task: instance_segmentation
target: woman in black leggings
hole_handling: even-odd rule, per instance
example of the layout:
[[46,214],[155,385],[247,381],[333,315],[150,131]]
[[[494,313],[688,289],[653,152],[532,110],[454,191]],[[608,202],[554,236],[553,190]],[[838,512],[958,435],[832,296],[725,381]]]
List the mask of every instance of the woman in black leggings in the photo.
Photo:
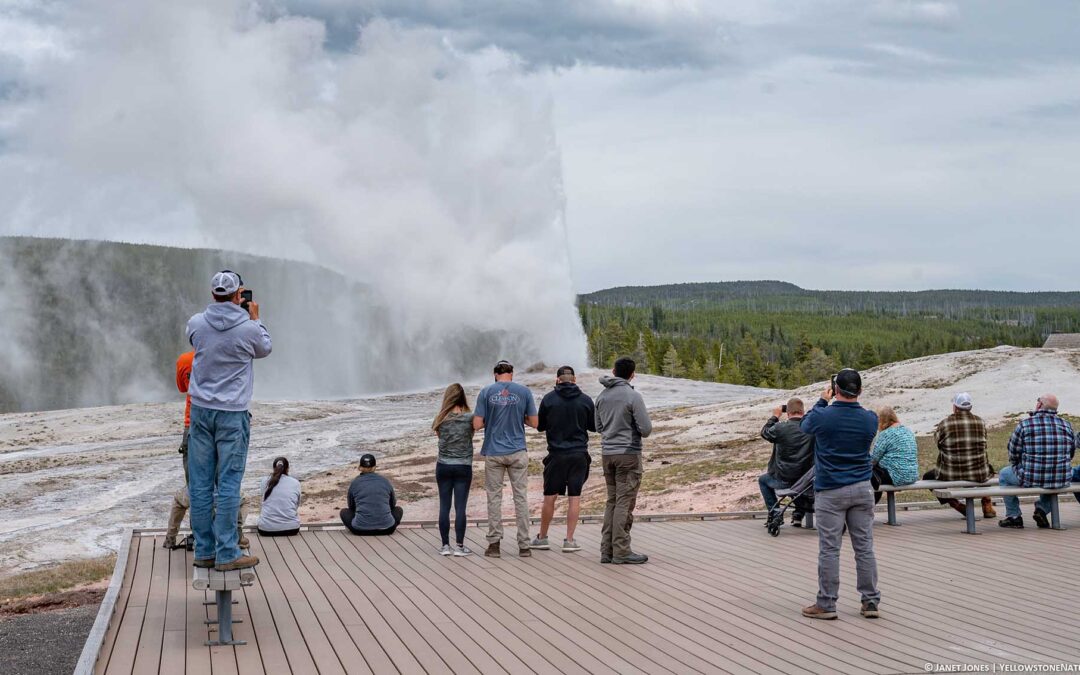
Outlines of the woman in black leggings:
[[[432,429],[438,437],[438,457],[436,467],[436,480],[438,485],[440,505],[439,526],[442,542],[441,555],[447,556],[452,555],[459,557],[470,555],[471,551],[464,545],[466,522],[466,506],[472,479],[472,466],[474,453],[472,416],[463,387],[455,382],[446,389],[442,405],[432,425]],[[455,511],[455,524],[456,546],[451,548],[449,538],[449,516],[452,500]]]

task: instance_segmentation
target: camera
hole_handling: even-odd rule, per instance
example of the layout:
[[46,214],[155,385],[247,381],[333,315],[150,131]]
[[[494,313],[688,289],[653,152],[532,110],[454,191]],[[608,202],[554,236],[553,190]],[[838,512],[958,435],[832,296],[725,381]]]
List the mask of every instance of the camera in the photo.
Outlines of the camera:
[[781,411],[786,414],[787,412],[787,405],[785,404],[784,403],[781,407]]
[[240,306],[245,310],[249,310],[249,304],[253,299],[253,291],[249,289],[244,289],[246,290],[241,291],[241,301]]

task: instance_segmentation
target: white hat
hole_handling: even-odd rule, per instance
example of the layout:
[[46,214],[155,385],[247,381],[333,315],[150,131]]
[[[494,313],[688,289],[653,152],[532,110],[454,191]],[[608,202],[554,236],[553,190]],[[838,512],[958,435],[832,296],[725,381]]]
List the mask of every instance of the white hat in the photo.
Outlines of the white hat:
[[961,392],[956,395],[953,400],[953,405],[957,408],[964,410],[971,410],[972,406],[972,398],[970,394],[966,392]]
[[212,294],[219,296],[231,296],[239,290],[241,283],[239,277],[236,273],[228,271],[225,271],[215,274],[212,280]]

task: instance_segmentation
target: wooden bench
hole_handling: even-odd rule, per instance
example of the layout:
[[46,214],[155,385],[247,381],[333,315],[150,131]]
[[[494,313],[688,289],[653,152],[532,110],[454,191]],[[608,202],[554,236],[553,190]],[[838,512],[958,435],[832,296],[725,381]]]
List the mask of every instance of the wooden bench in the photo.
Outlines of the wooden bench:
[[192,583],[194,589],[204,591],[211,590],[215,592],[217,613],[217,619],[204,621],[209,626],[217,626],[218,636],[216,640],[207,640],[205,644],[209,646],[232,645],[245,645],[246,641],[233,639],[232,625],[242,621],[232,619],[232,591],[253,585],[256,575],[253,568],[223,572],[207,568],[194,567]]
[[952,481],[920,480],[908,485],[898,486],[886,484],[879,486],[878,491],[886,493],[888,515],[887,524],[891,526],[899,526],[896,516],[896,493],[901,491],[918,490],[927,490],[932,491],[957,488],[964,488],[989,487],[998,485],[998,478],[994,477],[983,483],[968,481]]
[[1035,496],[1052,495],[1051,516],[1052,529],[1064,529],[1060,523],[1059,502],[1058,497],[1062,494],[1080,493],[1080,484],[1057,489],[1030,488],[1018,487],[981,487],[934,490],[934,494],[939,498],[965,500],[966,504],[966,534],[976,534],[974,500],[985,497],[1024,496]]

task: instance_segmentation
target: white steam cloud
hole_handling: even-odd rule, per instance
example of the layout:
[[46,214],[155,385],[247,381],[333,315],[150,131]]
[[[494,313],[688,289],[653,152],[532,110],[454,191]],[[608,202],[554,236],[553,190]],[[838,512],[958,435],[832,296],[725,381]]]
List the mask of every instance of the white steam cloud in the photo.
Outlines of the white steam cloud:
[[[380,336],[357,350],[392,348],[408,353],[416,372],[394,382],[405,387],[455,374],[442,357],[448,343],[499,334],[498,353],[478,354],[470,369],[500,357],[584,363],[584,343],[575,308],[565,231],[560,163],[547,91],[510,56],[496,49],[461,51],[440,33],[375,18],[358,27],[357,40],[349,49],[328,48],[323,21],[289,14],[276,4],[230,0],[115,2],[98,0],[70,5],[1,4],[0,35],[19,35],[0,52],[0,234],[52,236],[219,248],[319,263],[369,285],[387,308]],[[334,288],[309,300],[335,312]],[[279,323],[290,319],[274,314],[273,299],[264,297],[266,315]]]

